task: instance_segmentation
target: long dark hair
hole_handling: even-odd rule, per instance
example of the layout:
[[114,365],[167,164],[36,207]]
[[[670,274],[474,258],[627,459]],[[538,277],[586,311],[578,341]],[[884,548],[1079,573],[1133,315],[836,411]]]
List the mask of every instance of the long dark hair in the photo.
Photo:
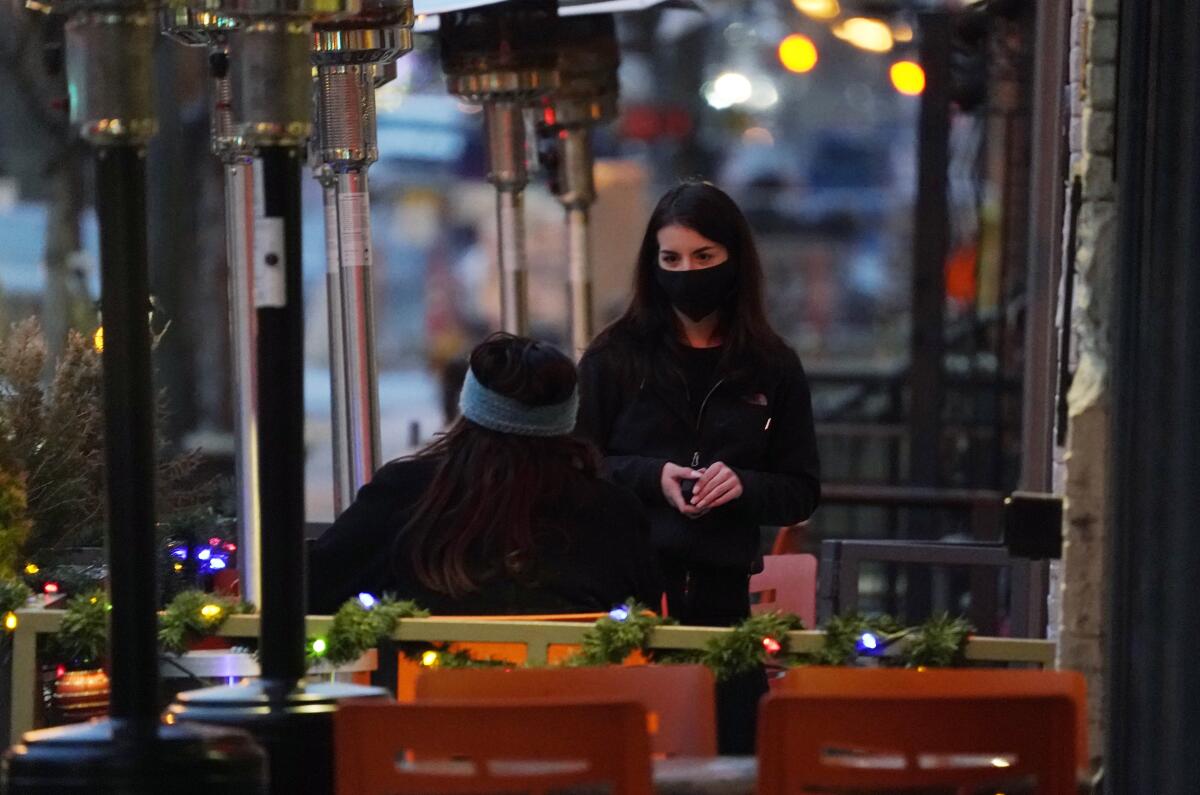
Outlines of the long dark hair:
[[[394,556],[406,555],[418,580],[427,588],[456,598],[477,589],[482,581],[502,575],[520,579],[534,576],[535,538],[545,532],[565,529],[557,525],[565,490],[573,480],[596,477],[598,456],[591,444],[571,436],[531,437],[493,431],[460,417],[443,435],[415,456],[438,461],[435,475],[398,538]],[[577,374],[573,361],[549,344],[505,334],[494,334],[473,350],[469,366],[482,386],[532,407],[555,404],[569,399],[576,388]]]
[[675,316],[667,296],[656,278],[659,255],[658,231],[667,226],[680,225],[724,246],[737,272],[736,285],[721,308],[723,323],[723,351],[719,368],[725,377],[733,379],[746,378],[765,367],[778,355],[795,355],[767,321],[764,307],[762,266],[750,227],[738,206],[727,194],[708,182],[686,181],[664,193],[649,219],[637,258],[632,301],[622,316],[597,336],[592,349],[614,346],[621,348],[624,360],[637,366],[639,378],[659,378],[664,371],[676,369],[678,342]]

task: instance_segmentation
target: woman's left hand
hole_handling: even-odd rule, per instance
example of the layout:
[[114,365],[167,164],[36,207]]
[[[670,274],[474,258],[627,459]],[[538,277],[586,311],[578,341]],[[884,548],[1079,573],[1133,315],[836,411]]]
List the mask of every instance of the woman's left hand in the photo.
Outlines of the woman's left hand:
[[707,467],[693,489],[691,504],[699,509],[706,510],[718,507],[742,496],[743,486],[736,472],[722,462],[715,462]]

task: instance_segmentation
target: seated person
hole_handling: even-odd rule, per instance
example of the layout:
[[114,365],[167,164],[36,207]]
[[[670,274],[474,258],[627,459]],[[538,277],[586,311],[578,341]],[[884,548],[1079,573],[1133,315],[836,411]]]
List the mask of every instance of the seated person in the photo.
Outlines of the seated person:
[[354,502],[315,543],[310,552],[310,613],[327,614],[361,592],[411,599],[436,614],[515,614],[607,611],[630,596],[656,608],[661,590],[646,518],[635,494],[598,477],[598,454],[588,443],[572,436],[578,402],[577,375],[573,361],[548,344],[497,333],[474,349],[460,399],[461,416],[442,436],[413,457],[386,464],[358,494]]

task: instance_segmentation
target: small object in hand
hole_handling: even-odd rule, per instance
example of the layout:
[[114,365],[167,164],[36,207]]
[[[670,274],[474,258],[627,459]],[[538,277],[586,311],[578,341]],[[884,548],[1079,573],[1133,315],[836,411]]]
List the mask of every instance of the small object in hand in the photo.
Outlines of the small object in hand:
[[691,504],[694,488],[698,480],[693,479],[691,480],[680,480],[680,490],[685,503]]

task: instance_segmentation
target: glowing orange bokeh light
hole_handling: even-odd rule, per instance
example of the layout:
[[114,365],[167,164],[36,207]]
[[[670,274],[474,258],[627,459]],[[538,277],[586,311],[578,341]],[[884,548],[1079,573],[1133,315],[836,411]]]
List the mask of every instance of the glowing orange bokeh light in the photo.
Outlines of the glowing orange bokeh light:
[[918,96],[925,90],[926,78],[924,70],[919,64],[911,61],[900,61],[893,64],[890,68],[890,76],[893,86],[899,93],[910,96]]
[[778,56],[781,63],[785,68],[794,73],[806,73],[812,70],[818,62],[819,54],[814,42],[807,36],[800,34],[790,34],[780,43],[778,49]]

